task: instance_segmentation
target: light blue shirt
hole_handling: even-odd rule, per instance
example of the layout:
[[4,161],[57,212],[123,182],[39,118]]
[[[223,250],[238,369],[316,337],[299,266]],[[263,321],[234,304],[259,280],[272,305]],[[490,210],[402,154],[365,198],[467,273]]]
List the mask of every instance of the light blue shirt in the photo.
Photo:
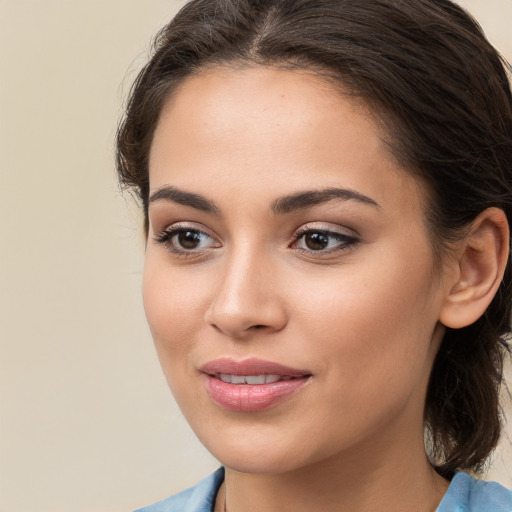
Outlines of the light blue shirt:
[[[512,512],[512,492],[495,482],[487,482],[475,479],[463,472],[459,472],[454,476],[449,487],[436,512]],[[134,512],[213,512],[217,492],[224,479],[224,469],[221,468],[203,480],[197,485],[147,507],[140,509]]]

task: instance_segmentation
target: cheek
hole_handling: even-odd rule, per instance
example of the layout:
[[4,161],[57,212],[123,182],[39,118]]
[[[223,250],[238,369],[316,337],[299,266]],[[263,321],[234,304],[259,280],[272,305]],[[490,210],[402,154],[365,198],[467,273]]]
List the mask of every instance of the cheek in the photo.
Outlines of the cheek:
[[[366,265],[361,262],[328,279],[303,283],[309,291],[307,301],[302,300],[301,309],[303,313],[298,329],[306,333],[306,340],[314,339],[318,351],[322,353],[331,370],[329,374],[345,382],[361,382],[363,386],[396,381],[400,379],[414,379],[416,374],[425,371],[429,364],[427,356],[433,331],[437,321],[437,310],[436,297],[431,288],[429,251],[409,259],[399,258],[394,250],[369,260]],[[407,268],[395,262],[412,261]],[[297,296],[296,301],[300,301],[303,294]],[[407,360],[407,365],[400,363]]]
[[186,271],[171,268],[163,261],[147,253],[144,269],[143,284],[143,298],[146,315],[156,348],[163,367],[167,374],[167,365],[177,362],[189,351],[194,338],[193,334],[201,327],[204,316],[203,308],[205,288],[192,281]]
[[204,306],[206,300],[204,296],[208,287],[198,286],[200,280],[191,279],[190,273],[183,269],[170,267],[164,258],[158,258],[151,254],[147,254],[144,268],[143,287],[143,298],[146,315],[161,366],[169,386],[179,405],[185,410],[197,402],[200,398],[197,373],[193,367],[190,356],[194,351],[198,339],[202,338],[200,331],[204,324]]

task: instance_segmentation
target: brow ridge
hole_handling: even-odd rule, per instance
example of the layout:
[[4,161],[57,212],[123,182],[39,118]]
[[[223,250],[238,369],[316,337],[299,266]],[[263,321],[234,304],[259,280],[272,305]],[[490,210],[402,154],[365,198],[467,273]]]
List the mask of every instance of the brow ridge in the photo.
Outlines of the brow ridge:
[[352,189],[340,188],[326,188],[326,189],[310,191],[303,191],[277,198],[271,205],[271,210],[277,214],[283,214],[290,213],[296,210],[300,210],[305,209],[337,199],[340,199],[345,201],[354,200],[364,204],[372,206],[381,209],[380,205],[373,199]]
[[213,201],[211,201],[198,194],[184,191],[172,186],[166,185],[161,187],[151,194],[148,202],[151,203],[161,200],[171,201],[182,205],[191,207],[198,210],[216,215],[220,215],[220,211]]
[[[290,213],[297,210],[302,210],[337,199],[345,201],[352,200],[381,209],[380,205],[373,199],[352,189],[340,188],[331,188],[319,190],[303,191],[280,197],[274,200],[270,207],[271,211],[276,214],[283,214]],[[165,200],[188,206],[201,211],[219,216],[221,211],[214,202],[198,194],[181,190],[169,185],[165,185],[154,192],[149,199],[149,204],[161,200]]]

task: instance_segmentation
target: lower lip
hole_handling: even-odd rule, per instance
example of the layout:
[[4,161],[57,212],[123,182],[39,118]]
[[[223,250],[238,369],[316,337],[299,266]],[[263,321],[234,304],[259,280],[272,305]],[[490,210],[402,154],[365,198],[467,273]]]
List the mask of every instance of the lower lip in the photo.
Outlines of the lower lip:
[[215,377],[205,374],[206,386],[207,391],[214,402],[226,409],[239,412],[251,412],[260,411],[269,408],[302,388],[309,380],[309,376],[301,377],[278,382],[258,385],[236,384],[226,383]]

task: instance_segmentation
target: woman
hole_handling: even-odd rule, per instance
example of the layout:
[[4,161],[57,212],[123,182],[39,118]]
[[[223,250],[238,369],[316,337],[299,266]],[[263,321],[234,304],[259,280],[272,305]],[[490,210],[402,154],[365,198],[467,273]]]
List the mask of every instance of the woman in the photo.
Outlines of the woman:
[[201,441],[224,467],[194,488],[149,507],[144,511],[401,511],[512,510],[512,494],[500,486],[477,481],[460,470],[479,472],[500,436],[499,390],[510,322],[509,224],[512,212],[512,98],[504,65],[475,22],[459,7],[446,0],[192,0],[157,37],[153,56],[136,80],[118,136],[117,164],[122,183],[138,192],[144,213],[147,241],[143,291],[146,313],[165,375],[181,409]]

